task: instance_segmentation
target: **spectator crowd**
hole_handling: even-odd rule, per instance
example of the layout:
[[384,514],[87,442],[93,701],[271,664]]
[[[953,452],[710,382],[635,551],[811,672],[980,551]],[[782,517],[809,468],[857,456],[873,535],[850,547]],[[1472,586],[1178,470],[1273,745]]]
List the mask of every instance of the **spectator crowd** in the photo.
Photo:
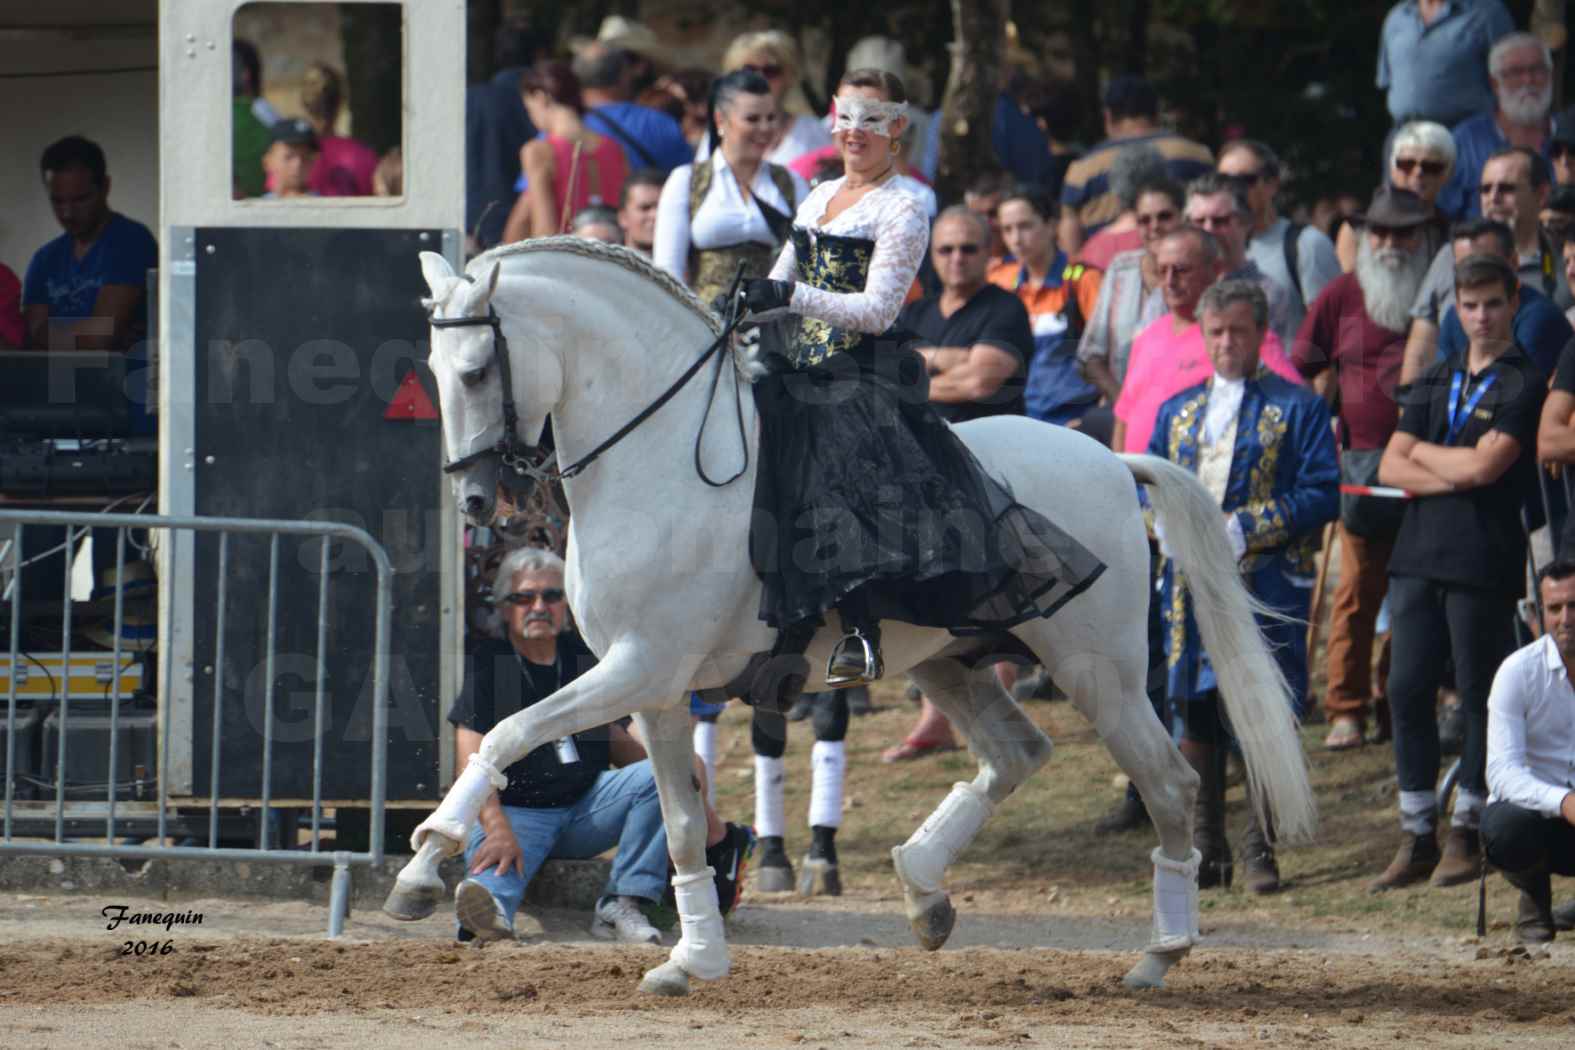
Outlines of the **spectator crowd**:
[[[1372,888],[1467,883],[1491,863],[1522,893],[1517,936],[1547,941],[1574,916],[1552,906],[1550,876],[1575,874],[1575,549],[1567,545],[1563,474],[1575,457],[1575,115],[1554,112],[1554,58],[1541,38],[1517,29],[1500,0],[1404,0],[1382,22],[1376,79],[1392,120],[1371,194],[1290,208],[1296,174],[1272,143],[1281,128],[1200,144],[1166,127],[1167,100],[1142,76],[1114,75],[1102,90],[1103,141],[1080,149],[1065,136],[1066,85],[1004,86],[990,115],[996,154],[956,201],[937,198],[938,115],[910,98],[893,177],[933,221],[927,257],[897,324],[926,366],[930,399],[951,422],[1013,412],[1076,430],[1119,451],[1161,456],[1192,470],[1220,505],[1221,527],[1257,600],[1288,618],[1265,626],[1301,717],[1322,714],[1330,752],[1388,742],[1399,782],[1397,851]],[[811,112],[799,87],[805,63],[792,36],[771,30],[738,36],[713,71],[669,68],[663,44],[644,26],[615,17],[566,56],[513,23],[499,34],[496,75],[466,94],[466,219],[471,249],[564,233],[627,246],[713,302],[738,271],[765,276],[813,187],[843,174],[833,114]],[[617,843],[620,856],[595,919],[597,933],[642,941],[654,934],[638,908],[661,895],[663,848],[638,740],[616,726],[566,743],[579,762],[527,755],[469,845],[458,920],[475,937],[507,936],[528,878],[548,855],[589,855]],[[111,179],[102,149],[76,135],[51,145],[40,160],[43,189],[64,232],[35,254],[22,281],[0,265],[0,345],[133,347],[146,331],[145,271],[157,263],[152,233],[109,207]],[[339,133],[343,77],[320,63],[305,71],[298,115],[282,116],[263,100],[257,49],[235,43],[233,185],[237,198],[400,194],[401,160]],[[1223,819],[1233,734],[1160,519],[1151,517],[1156,609],[1150,619],[1151,701],[1201,779],[1196,822],[1202,886],[1230,886],[1238,859]],[[495,589],[508,608],[502,637],[478,646],[454,720],[463,764],[502,703],[534,703],[584,669],[563,602],[561,565],[548,551],[507,559]],[[834,893],[847,695],[810,697],[794,716],[816,719],[807,887]],[[757,825],[773,886],[793,886],[780,793],[785,724],[755,725]],[[898,42],[870,37],[846,55],[847,83],[891,89],[912,74]],[[1248,889],[1272,893],[1281,881],[1273,826],[1253,816],[1239,857]],[[957,746],[945,717],[926,703],[913,730],[882,757],[905,762]],[[736,880],[749,836],[711,815],[712,865]],[[1325,647],[1309,651],[1305,629],[1326,563],[1336,565]],[[714,773],[714,731],[697,701],[698,781]],[[1115,834],[1148,822],[1134,793],[1098,829]],[[1460,756],[1448,813],[1436,801],[1443,753]],[[1323,696],[1310,696],[1311,659],[1324,661]]]

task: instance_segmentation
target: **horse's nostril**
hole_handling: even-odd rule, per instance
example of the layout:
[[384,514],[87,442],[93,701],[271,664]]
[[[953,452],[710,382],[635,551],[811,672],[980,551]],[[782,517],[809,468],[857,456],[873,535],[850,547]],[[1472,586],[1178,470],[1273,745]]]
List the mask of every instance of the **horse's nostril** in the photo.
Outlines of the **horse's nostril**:
[[478,495],[473,495],[466,498],[464,502],[464,512],[471,515],[478,515],[484,508],[485,503],[484,498]]

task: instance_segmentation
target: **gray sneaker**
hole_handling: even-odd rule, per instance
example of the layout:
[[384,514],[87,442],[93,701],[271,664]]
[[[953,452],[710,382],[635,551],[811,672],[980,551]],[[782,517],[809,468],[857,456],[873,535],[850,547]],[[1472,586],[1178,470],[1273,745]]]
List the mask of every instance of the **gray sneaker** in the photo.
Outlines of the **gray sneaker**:
[[516,935],[501,905],[485,886],[472,879],[466,879],[457,886],[455,897],[455,915],[462,929],[469,932],[477,941],[515,940]]
[[632,943],[661,944],[661,934],[646,918],[635,898],[623,896],[605,898],[597,905],[590,931],[597,938]]

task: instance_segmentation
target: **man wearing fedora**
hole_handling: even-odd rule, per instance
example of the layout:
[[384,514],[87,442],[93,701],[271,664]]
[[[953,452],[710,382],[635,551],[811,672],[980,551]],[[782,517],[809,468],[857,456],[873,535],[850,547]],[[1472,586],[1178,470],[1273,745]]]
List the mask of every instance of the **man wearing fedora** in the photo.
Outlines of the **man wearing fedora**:
[[[1305,379],[1322,391],[1335,390],[1342,482],[1375,485],[1379,459],[1397,423],[1395,388],[1404,353],[1410,308],[1429,265],[1423,232],[1431,217],[1430,209],[1416,194],[1384,185],[1375,194],[1363,221],[1355,272],[1334,277],[1313,300],[1292,344],[1291,359]],[[1370,672],[1377,617],[1388,583],[1388,563],[1399,522],[1397,502],[1344,496],[1339,523],[1340,575],[1334,597],[1326,656],[1327,682],[1323,703],[1331,727],[1324,744],[1333,751],[1361,746],[1375,695]]]

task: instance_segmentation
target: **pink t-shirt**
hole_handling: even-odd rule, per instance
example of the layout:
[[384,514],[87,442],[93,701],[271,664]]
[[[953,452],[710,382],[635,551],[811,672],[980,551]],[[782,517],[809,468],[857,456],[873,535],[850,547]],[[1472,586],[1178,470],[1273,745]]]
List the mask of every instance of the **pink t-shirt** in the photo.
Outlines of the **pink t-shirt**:
[[[1209,378],[1213,373],[1213,366],[1207,353],[1200,326],[1194,322],[1178,333],[1172,331],[1173,315],[1168,313],[1150,324],[1134,339],[1120,395],[1114,406],[1115,417],[1127,425],[1123,452],[1143,453],[1147,451],[1160,407],[1176,394]],[[1272,330],[1265,333],[1260,353],[1262,363],[1275,373],[1298,385],[1303,381],[1289,360],[1277,335]]]
[[379,161],[378,153],[356,139],[326,135],[319,140],[320,152],[308,179],[309,189],[320,196],[368,196],[373,194],[372,177]]

